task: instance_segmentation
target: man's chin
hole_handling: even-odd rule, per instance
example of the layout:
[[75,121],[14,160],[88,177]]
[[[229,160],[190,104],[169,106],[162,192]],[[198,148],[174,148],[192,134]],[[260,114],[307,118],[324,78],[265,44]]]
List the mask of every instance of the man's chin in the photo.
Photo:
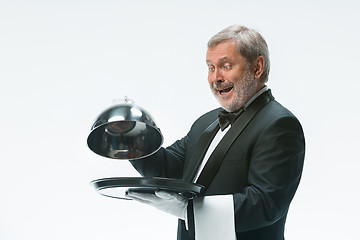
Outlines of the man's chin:
[[231,112],[238,110],[241,106],[239,107],[236,106],[240,104],[237,104],[236,98],[235,101],[232,96],[227,96],[227,97],[219,95],[220,94],[214,94],[217,100],[221,106],[221,107],[225,109],[226,111]]
[[226,111],[231,112],[232,106],[230,105],[232,104],[227,101],[223,101],[222,99],[218,98],[218,101],[222,108],[224,108]]
[[222,108],[223,108],[227,111],[229,112],[233,112],[236,111],[242,107],[242,104],[239,103],[235,101],[231,101],[227,100],[228,101],[223,101],[222,99],[218,98],[218,101]]

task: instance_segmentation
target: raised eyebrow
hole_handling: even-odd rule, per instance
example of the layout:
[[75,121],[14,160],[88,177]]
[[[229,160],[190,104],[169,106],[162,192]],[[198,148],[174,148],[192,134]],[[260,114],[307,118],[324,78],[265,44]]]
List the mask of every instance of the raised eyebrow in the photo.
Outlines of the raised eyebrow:
[[[218,60],[218,61],[220,64],[224,62],[227,62],[228,60],[229,59],[225,56],[226,57],[223,57],[219,59]],[[209,66],[209,64],[213,64],[210,60],[206,60],[206,62]]]
[[217,61],[220,63],[229,62],[229,59],[226,57],[222,57],[224,58],[221,58]]

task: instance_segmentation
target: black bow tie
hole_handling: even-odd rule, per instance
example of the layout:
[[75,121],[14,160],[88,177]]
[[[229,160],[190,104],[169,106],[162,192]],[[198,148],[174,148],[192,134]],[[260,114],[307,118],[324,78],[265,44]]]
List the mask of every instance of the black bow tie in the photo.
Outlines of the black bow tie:
[[234,123],[236,119],[240,116],[243,111],[244,111],[243,108],[240,109],[234,112],[228,112],[225,110],[220,110],[218,115],[219,123],[220,127],[222,131],[228,127],[229,125]]

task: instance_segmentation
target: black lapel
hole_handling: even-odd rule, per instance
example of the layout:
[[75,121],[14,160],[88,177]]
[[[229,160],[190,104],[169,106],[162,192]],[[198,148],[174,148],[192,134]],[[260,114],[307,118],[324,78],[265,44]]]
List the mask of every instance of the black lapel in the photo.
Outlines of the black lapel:
[[233,125],[225,135],[214,150],[202,171],[196,183],[204,186],[204,190],[203,192],[204,194],[211,183],[217,172],[225,155],[232,144],[245,128],[256,114],[267,104],[274,99],[272,95],[270,89],[262,94],[252,103],[249,106],[239,117],[234,123]]
[[217,118],[214,122],[207,127],[201,136],[197,145],[196,149],[192,155],[191,160],[190,158],[189,164],[185,170],[183,178],[184,181],[188,181],[192,182],[193,179],[196,174],[199,167],[209,146],[219,129],[218,119]]

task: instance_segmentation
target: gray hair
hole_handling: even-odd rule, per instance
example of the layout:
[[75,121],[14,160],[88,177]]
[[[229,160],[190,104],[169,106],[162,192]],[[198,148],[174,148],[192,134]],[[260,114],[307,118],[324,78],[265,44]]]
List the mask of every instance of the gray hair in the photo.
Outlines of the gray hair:
[[263,56],[264,60],[264,70],[262,75],[260,79],[265,82],[267,82],[270,69],[270,64],[269,53],[267,44],[265,40],[260,33],[256,31],[240,25],[233,25],[226,28],[215,35],[209,40],[208,44],[208,48],[214,47],[218,44],[226,41],[231,40],[235,41],[238,45],[238,51],[241,55],[247,59],[249,65],[251,65],[255,59],[259,56]]

